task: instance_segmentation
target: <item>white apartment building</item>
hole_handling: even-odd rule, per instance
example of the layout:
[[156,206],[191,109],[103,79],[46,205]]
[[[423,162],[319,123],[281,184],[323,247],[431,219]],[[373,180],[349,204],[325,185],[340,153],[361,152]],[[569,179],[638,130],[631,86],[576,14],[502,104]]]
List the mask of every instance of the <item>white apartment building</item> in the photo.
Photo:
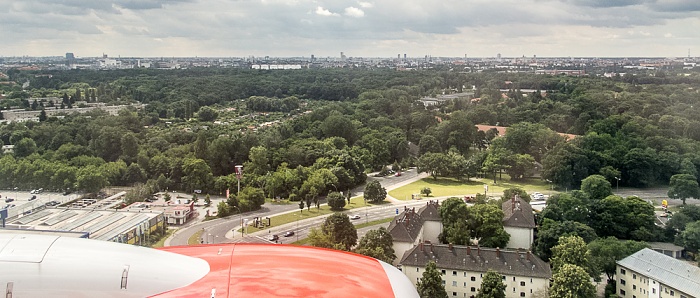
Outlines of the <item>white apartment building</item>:
[[617,295],[621,297],[640,298],[644,297],[653,298],[665,298],[672,297],[683,298],[700,297],[700,268],[691,265],[685,262],[647,248],[645,248],[628,257],[617,262],[616,274],[617,290]]
[[543,297],[547,291],[552,274],[549,264],[543,261],[528,251],[502,250],[498,249],[466,246],[443,245],[426,243],[422,243],[405,253],[400,263],[402,270],[416,286],[421,277],[429,261],[435,262],[438,270],[442,273],[443,285],[449,297],[475,297],[478,292],[484,275],[489,270],[494,270],[503,276],[503,282],[506,286],[505,293],[507,297]]

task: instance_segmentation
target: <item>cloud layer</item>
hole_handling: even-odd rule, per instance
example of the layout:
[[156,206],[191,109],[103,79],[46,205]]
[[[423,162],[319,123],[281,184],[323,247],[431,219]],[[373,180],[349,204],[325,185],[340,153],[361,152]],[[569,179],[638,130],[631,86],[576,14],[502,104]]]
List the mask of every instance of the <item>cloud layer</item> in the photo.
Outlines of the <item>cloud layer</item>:
[[66,52],[73,52],[80,56],[98,56],[104,52],[114,56],[286,56],[338,56],[341,51],[350,56],[394,57],[406,53],[409,57],[436,56],[468,56],[491,57],[499,53],[506,56],[685,56],[690,49],[700,53],[700,3],[693,0],[446,0],[439,1],[395,0],[355,1],[349,0],[115,0],[104,1],[84,0],[24,0],[0,2],[0,56],[23,55],[61,55]]

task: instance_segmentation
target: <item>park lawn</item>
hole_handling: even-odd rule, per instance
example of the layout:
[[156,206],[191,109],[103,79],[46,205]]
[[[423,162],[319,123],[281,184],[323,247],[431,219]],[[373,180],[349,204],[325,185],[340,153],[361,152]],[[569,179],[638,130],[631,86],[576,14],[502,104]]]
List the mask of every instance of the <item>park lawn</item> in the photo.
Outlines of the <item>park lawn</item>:
[[[520,187],[529,193],[537,191],[541,192],[545,194],[550,194],[550,184],[543,180],[535,178],[524,179],[519,181],[510,181],[509,177],[504,174],[502,180],[498,179],[495,186],[492,179],[471,179],[468,181],[459,181],[453,178],[449,178],[439,177],[435,179],[431,177],[425,178],[407,185],[400,187],[389,192],[389,195],[400,200],[411,200],[411,194],[420,194],[420,190],[426,187],[431,189],[431,197],[458,196],[473,195],[484,192],[484,184],[488,184],[488,194],[491,196],[500,196],[506,188]],[[430,198],[424,196],[422,198]]]
[[[310,210],[305,207],[302,213],[298,210],[294,212],[274,216],[270,219],[272,227],[278,226],[293,222],[297,220],[301,220],[334,213],[337,211],[332,211],[328,205],[322,205],[319,210],[313,205]],[[362,196],[352,197],[350,204],[345,205],[344,210],[349,210],[362,207],[378,205],[367,202],[366,206]],[[248,233],[251,233],[264,230],[250,226],[248,228]],[[293,203],[298,204],[298,201]],[[270,228],[268,227],[264,229]]]

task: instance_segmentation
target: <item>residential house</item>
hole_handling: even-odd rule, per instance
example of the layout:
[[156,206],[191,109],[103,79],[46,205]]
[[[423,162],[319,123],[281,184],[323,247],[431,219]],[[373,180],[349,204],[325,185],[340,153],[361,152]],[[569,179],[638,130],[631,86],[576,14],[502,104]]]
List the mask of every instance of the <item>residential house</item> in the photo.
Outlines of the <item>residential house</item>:
[[502,204],[502,209],[504,213],[503,223],[505,231],[511,236],[506,248],[513,248],[530,249],[534,240],[534,230],[536,226],[534,215],[531,205],[518,196],[517,195],[509,200],[505,200]]

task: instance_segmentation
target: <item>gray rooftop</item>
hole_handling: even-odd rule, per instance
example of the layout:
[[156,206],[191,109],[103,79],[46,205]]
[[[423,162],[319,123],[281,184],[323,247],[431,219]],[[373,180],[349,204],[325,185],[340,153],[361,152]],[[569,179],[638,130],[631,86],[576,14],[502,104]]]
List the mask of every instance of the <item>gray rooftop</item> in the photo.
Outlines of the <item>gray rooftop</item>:
[[436,221],[441,222],[441,217],[439,211],[439,205],[438,201],[430,201],[425,203],[427,204],[418,210],[418,213],[423,221]]
[[645,248],[632,255],[617,262],[617,264],[630,270],[638,272],[658,281],[687,294],[700,297],[700,268],[696,267],[684,262],[647,248]]
[[403,266],[408,266],[425,267],[429,261],[434,261],[438,268],[469,271],[476,272],[486,272],[490,269],[497,271],[501,274],[518,276],[542,278],[552,278],[552,273],[549,265],[530,252],[479,247],[459,246],[453,246],[437,244],[420,244],[407,251],[404,255],[400,263]]
[[536,227],[534,216],[531,205],[517,196],[513,199],[505,200],[502,204],[502,209],[504,213],[504,217],[503,220],[504,226],[513,227],[532,228]]
[[423,221],[418,213],[416,213],[414,209],[406,209],[395,217],[390,224],[387,231],[391,234],[393,241],[404,242],[409,242],[413,243],[418,236],[422,227]]

